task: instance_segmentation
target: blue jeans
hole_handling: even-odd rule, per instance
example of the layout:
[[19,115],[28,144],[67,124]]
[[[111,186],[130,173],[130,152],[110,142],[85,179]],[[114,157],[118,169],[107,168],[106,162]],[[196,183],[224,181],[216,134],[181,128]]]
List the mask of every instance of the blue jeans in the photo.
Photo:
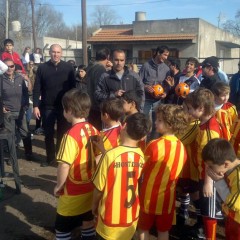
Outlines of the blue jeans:
[[150,133],[148,134],[147,138],[147,142],[152,141],[150,140],[156,139],[160,136],[159,135],[156,131],[155,124],[156,118],[155,109],[161,102],[161,100],[157,101],[153,99],[145,99],[144,107],[143,111],[145,115],[149,115],[149,116],[152,121],[152,129]]
[[[58,152],[62,138],[65,132],[69,129],[71,125],[66,121],[63,115],[63,110],[49,109],[42,109],[42,113],[41,111],[42,117],[43,125],[45,133],[45,142],[46,148],[47,162],[49,163],[56,160],[56,153]],[[57,135],[56,148],[55,146],[54,141],[54,137],[55,129],[54,131],[55,123],[57,123]]]

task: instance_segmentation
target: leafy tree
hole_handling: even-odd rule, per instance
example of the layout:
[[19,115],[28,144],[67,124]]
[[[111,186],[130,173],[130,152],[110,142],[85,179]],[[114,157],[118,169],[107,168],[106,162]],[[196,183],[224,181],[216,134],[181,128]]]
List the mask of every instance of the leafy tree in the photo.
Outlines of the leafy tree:
[[235,16],[235,20],[230,20],[226,21],[223,25],[223,29],[231,33],[236,36],[240,36],[240,9],[238,10],[237,11],[237,12]]

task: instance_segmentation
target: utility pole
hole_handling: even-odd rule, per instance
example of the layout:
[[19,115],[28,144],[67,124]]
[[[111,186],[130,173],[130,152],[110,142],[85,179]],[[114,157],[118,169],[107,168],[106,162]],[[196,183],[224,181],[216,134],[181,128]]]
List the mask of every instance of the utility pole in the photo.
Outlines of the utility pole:
[[87,29],[86,12],[86,0],[81,0],[82,19],[82,42],[83,58],[83,63],[84,65],[88,65],[87,47]]
[[5,38],[8,39],[9,27],[8,28],[9,24],[9,4],[8,0],[6,0],[6,19],[5,34]]
[[35,0],[31,0],[32,17],[32,30],[33,42],[33,46],[35,50],[37,46],[36,37],[36,33],[35,18]]

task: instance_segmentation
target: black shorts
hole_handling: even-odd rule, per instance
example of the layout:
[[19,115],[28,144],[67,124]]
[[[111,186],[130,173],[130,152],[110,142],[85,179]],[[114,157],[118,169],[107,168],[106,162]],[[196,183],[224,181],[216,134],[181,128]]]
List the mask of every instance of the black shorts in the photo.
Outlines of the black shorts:
[[63,216],[57,213],[56,216],[55,226],[55,230],[59,231],[60,232],[70,232],[77,227],[82,226],[82,222],[85,221],[92,221],[94,218],[91,211],[88,211],[88,212],[75,216]]

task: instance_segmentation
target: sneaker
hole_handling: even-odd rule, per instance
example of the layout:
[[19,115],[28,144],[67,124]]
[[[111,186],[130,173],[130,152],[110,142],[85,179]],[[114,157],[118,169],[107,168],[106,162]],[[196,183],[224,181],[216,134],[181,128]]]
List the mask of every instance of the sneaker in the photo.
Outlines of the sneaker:
[[35,131],[36,136],[37,135],[41,135],[44,134],[44,129],[42,128],[37,128]]
[[188,238],[186,239],[194,239],[192,240],[199,239],[206,239],[204,232],[203,226],[199,226],[197,223],[194,225],[189,227],[188,230],[188,236],[187,236]]
[[16,144],[18,148],[24,148],[24,147],[23,143],[22,138],[20,142]]

